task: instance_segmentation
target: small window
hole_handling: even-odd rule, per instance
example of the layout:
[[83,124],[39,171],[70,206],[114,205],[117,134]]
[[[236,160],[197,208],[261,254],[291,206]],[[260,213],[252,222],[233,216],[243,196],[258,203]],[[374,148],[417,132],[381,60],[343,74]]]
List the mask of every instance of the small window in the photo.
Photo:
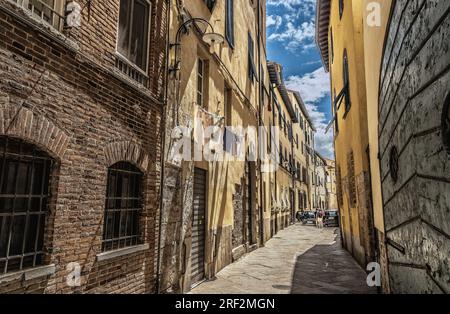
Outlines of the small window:
[[197,104],[200,106],[205,107],[204,104],[205,84],[206,84],[205,79],[205,61],[201,59],[198,59],[197,80]]
[[344,10],[344,0],[339,0],[339,14],[341,20]]
[[103,239],[103,251],[109,251],[141,244],[141,240],[139,226],[140,217],[142,210],[142,185],[143,175],[141,171],[131,164],[126,162],[119,162],[108,169],[107,193],[106,198]]
[[44,264],[44,231],[50,195],[50,178],[53,161],[48,155],[37,148],[22,141],[0,136],[1,156],[0,161],[2,165],[0,189],[0,275],[9,272],[17,271],[27,268],[38,266]]
[[447,158],[450,159],[450,93],[447,97],[443,107],[442,118],[442,131],[444,146],[446,148],[447,154]]
[[234,40],[234,0],[226,0],[226,15],[225,36],[230,47],[233,48],[235,43]]
[[117,51],[130,62],[144,72],[147,73],[148,53],[149,31],[150,6],[148,0],[120,0],[119,24],[117,50]]

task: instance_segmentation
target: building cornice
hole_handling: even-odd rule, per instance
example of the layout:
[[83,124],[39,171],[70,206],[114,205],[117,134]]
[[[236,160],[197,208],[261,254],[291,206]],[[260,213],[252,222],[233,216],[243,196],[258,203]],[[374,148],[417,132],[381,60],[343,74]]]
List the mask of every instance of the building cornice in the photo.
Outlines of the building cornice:
[[331,0],[317,0],[316,11],[316,43],[319,49],[321,55],[322,61],[324,67],[326,72],[330,71],[329,70],[329,50],[328,37],[330,20],[331,4]]
[[293,94],[299,104],[300,108],[302,112],[309,124],[311,128],[315,133],[316,131],[312,120],[308,113],[308,112],[302,98],[299,92],[297,91],[289,90],[287,90]]
[[293,106],[288,94],[288,91],[284,83],[282,75],[282,66],[276,62],[268,61],[267,65],[269,73],[271,83],[276,86],[289,113],[293,123],[298,123],[298,118],[296,114]]

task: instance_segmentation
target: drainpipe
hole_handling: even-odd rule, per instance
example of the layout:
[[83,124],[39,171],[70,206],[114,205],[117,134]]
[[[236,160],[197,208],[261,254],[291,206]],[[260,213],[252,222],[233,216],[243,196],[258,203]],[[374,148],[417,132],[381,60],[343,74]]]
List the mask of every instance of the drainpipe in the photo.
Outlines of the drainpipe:
[[[258,54],[258,71],[259,75],[258,76],[260,80],[259,85],[258,113],[258,117],[259,127],[258,125],[259,138],[261,141],[261,133],[260,128],[263,124],[262,115],[263,109],[262,98],[263,92],[262,85],[264,82],[262,81],[261,72],[261,23],[260,4],[260,0],[257,0],[257,20]],[[260,241],[262,247],[264,244],[264,213],[263,206],[265,202],[263,190],[263,180],[261,168],[261,159],[260,162],[260,187],[259,191],[260,197],[260,204],[259,208],[260,212]]]
[[[295,210],[296,210],[294,206],[295,204],[295,182],[297,171],[293,175],[291,172],[292,180],[292,185],[291,204],[291,224],[295,223]],[[293,127],[293,123],[291,123],[291,131],[290,129],[291,137],[291,150],[292,158],[293,168],[296,168],[295,156],[294,149],[295,149],[294,144],[294,140]]]
[[171,0],[166,0],[167,11],[166,14],[166,19],[167,23],[166,28],[166,48],[165,55],[166,61],[165,68],[165,86],[163,106],[163,116],[161,120],[163,128],[162,132],[161,145],[162,149],[161,158],[160,191],[159,212],[159,218],[158,241],[157,264],[157,275],[156,282],[157,294],[160,294],[161,290],[160,284],[161,280],[161,247],[162,223],[164,191],[165,173],[165,151],[166,139],[165,141],[166,133],[166,121],[168,102],[169,67],[170,45],[169,41],[170,37],[169,30],[170,32],[170,20],[171,4]]

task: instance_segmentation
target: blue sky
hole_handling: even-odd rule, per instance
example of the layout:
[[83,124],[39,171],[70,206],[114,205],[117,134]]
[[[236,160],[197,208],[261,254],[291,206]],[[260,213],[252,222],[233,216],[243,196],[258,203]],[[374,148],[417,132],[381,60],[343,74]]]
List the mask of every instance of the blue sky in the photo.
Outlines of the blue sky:
[[325,157],[334,159],[332,129],[325,135],[325,129],[331,117],[329,74],[324,71],[319,53],[315,43],[315,32],[316,0],[267,0],[267,13],[268,59],[283,64],[283,72],[286,85],[290,88],[300,92],[317,129],[316,140],[316,149]]

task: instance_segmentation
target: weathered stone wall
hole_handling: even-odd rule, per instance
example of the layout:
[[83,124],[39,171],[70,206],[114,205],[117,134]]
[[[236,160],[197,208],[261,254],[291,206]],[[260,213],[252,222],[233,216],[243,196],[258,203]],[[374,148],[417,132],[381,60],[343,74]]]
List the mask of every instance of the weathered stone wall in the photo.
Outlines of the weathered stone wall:
[[[159,187],[161,116],[164,87],[164,62],[160,59],[165,53],[165,1],[159,0],[152,1],[153,16],[148,88],[138,87],[135,82],[116,73],[113,58],[115,51],[119,1],[94,1],[88,19],[87,10],[83,11],[81,28],[59,32],[41,24],[9,2],[2,0],[0,4],[0,92],[1,96],[0,135],[18,137],[41,148],[54,157],[57,165],[52,177],[53,193],[45,231],[45,262],[55,267],[54,273],[27,281],[20,276],[13,280],[4,281],[0,279],[0,292],[90,293],[146,293],[154,291]],[[144,201],[140,226],[143,245],[141,251],[103,261],[97,259],[101,247],[108,167],[121,160],[133,163],[144,173]],[[66,284],[67,264],[77,262],[81,267],[81,287],[70,287]],[[11,128],[7,128],[23,102],[23,106]],[[33,83],[37,81],[36,88],[32,90]]]
[[242,189],[242,185],[235,185],[235,192],[233,196],[233,207],[234,213],[233,218],[234,216],[233,223],[234,223],[232,235],[232,242],[233,248],[237,248],[245,243],[244,224],[244,195]]
[[443,142],[441,120],[444,102],[449,92],[450,80],[450,2],[445,0],[398,0],[395,5],[389,27],[382,65],[379,107],[379,131],[382,185],[390,280],[391,292],[442,293],[450,293],[450,164]]

